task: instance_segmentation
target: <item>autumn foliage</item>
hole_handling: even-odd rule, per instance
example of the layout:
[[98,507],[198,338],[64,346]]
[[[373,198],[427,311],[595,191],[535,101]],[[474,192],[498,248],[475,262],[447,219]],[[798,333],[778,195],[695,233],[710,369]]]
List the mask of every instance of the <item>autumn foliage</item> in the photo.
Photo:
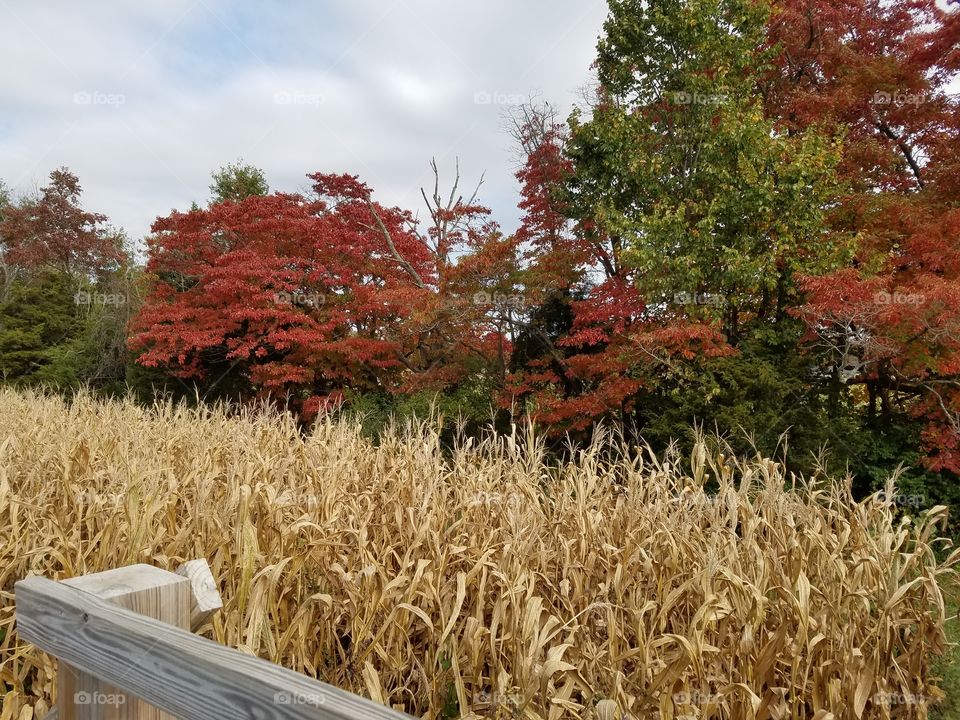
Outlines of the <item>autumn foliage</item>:
[[889,416],[898,409],[923,419],[922,438],[931,468],[960,471],[960,247],[960,107],[946,86],[960,68],[960,13],[949,13],[932,0],[890,4],[848,0],[842,3],[779,3],[770,23],[769,42],[779,44],[776,72],[768,79],[768,111],[793,132],[825,131],[843,138],[843,160],[840,167],[848,188],[831,214],[831,229],[857,236],[856,256],[852,264],[826,275],[803,278],[808,301],[800,308],[816,347],[826,352],[828,371],[842,377],[844,384],[862,387],[869,416]]
[[106,225],[107,217],[103,214],[85,211],[80,204],[81,187],[78,178],[64,168],[50,172],[50,183],[41,189],[37,197],[0,209],[0,240],[4,264],[29,269],[46,269],[69,274],[98,274],[115,267],[124,260],[125,256],[117,235]]
[[[462,192],[459,169],[448,184],[434,163],[435,185],[423,191],[424,208],[387,207],[356,175],[314,172],[309,193],[271,192],[262,171],[238,162],[215,172],[210,203],[158,218],[147,241],[143,302],[126,331],[132,367],[196,388],[198,396],[271,401],[309,418],[374,396],[382,406],[422,397],[469,399],[471,415],[535,421],[549,436],[584,438],[605,421],[662,447],[700,423],[742,434],[772,455],[787,436],[796,456],[814,457],[825,446],[845,448],[837,466],[856,461],[873,483],[899,454],[918,452],[917,472],[960,472],[960,105],[948,88],[960,69],[960,14],[937,0],[759,2],[755,0],[611,0],[594,67],[598,83],[565,122],[548,106],[523,108],[512,127],[523,158],[518,170],[521,222],[512,232],[500,229],[477,191]],[[39,269],[96,283],[127,260],[104,216],[81,208],[77,178],[61,169],[36,198],[0,207],[4,292],[26,305],[15,283]],[[25,345],[34,316],[24,307],[8,307],[7,346]]]
[[[157,277],[154,292],[139,318],[131,343],[144,365],[170,368],[181,378],[206,378],[213,372],[241,374],[253,395],[289,400],[309,414],[339,401],[344,388],[403,390],[425,386],[442,389],[461,380],[469,370],[472,355],[486,360],[496,354],[498,344],[472,295],[482,258],[499,254],[495,237],[481,244],[477,233],[495,234],[493,227],[474,228],[476,217],[486,214],[485,208],[460,202],[435,209],[435,226],[421,236],[409,212],[376,204],[369,188],[352,175],[312,174],[314,194],[310,197],[280,193],[224,202],[159,219],[154,227],[147,270]],[[453,252],[467,253],[459,264],[450,259]]]

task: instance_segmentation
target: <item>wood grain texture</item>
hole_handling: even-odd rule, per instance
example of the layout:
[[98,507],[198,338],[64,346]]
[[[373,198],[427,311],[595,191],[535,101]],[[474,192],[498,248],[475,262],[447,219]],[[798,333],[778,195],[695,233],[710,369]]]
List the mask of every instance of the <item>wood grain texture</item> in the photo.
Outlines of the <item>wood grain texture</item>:
[[71,586],[36,576],[16,583],[17,628],[21,638],[91,674],[145,700],[183,720],[267,720],[409,720],[409,716],[340,689],[235,650],[229,649],[180,629],[117,606]]
[[212,615],[223,607],[222,599],[216,582],[213,576],[209,565],[205,559],[196,559],[184,563],[174,572],[178,575],[188,578],[190,582],[192,601],[190,624],[190,630],[196,631],[209,620]]
[[[146,564],[139,564],[64,580],[63,584],[94,595],[104,601],[177,627],[189,629],[191,600],[189,579]],[[61,659],[58,664],[57,685],[58,720],[175,720],[174,717]]]

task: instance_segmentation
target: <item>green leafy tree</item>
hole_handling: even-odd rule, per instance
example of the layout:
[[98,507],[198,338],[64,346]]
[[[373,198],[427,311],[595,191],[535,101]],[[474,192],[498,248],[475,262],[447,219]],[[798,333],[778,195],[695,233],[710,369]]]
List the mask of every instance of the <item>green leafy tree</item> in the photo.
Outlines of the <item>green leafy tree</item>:
[[211,195],[210,204],[214,205],[225,201],[239,202],[249,197],[256,196],[266,196],[269,192],[269,187],[262,170],[239,159],[237,162],[223,166],[212,174],[212,183],[209,187]]
[[84,385],[97,391],[113,395],[124,394],[137,378],[129,375],[135,366],[127,345],[128,325],[140,306],[146,287],[142,272],[138,267],[127,266],[98,278],[95,282],[84,282],[74,296],[74,321],[75,331],[68,340],[50,350],[50,363],[35,374],[33,381],[65,389]]
[[62,388],[75,387],[83,383],[97,384],[107,375],[122,379],[124,364],[116,352],[125,348],[127,293],[119,285],[129,264],[126,234],[109,226],[106,216],[84,210],[81,203],[81,188],[77,177],[64,168],[50,173],[50,183],[33,196],[12,201],[4,191],[0,218],[0,379],[17,383],[41,383]]
[[775,450],[782,432],[792,428],[811,450],[827,438],[825,398],[811,386],[812,368],[796,359],[802,328],[789,311],[800,304],[799,276],[828,272],[849,259],[851,238],[825,230],[824,215],[840,192],[836,171],[840,151],[837,142],[813,131],[790,135],[765,115],[759,87],[771,56],[765,45],[769,7],[753,0],[611,0],[597,59],[598,92],[590,117],[574,112],[567,152],[574,168],[564,200],[583,235],[604,240],[611,249],[612,265],[627,268],[651,318],[664,321],[665,334],[682,332],[683,323],[713,325],[735,352],[705,360],[665,359],[644,382],[634,419],[640,431],[666,441],[697,421],[753,436],[767,453]]
[[848,242],[824,232],[823,211],[837,195],[836,166],[839,148],[815,133],[791,135],[779,131],[775,122],[765,117],[758,85],[769,55],[763,49],[768,8],[754,0],[613,0],[598,51],[599,99],[591,120],[584,122],[575,114],[570,151],[577,167],[571,183],[572,205],[594,233],[608,234],[623,251],[623,261],[638,270],[637,285],[646,300],[675,306],[680,299],[689,315],[715,317],[734,346],[747,326],[769,326],[785,319],[785,310],[799,300],[795,280],[799,273],[816,274],[838,266],[849,255]]

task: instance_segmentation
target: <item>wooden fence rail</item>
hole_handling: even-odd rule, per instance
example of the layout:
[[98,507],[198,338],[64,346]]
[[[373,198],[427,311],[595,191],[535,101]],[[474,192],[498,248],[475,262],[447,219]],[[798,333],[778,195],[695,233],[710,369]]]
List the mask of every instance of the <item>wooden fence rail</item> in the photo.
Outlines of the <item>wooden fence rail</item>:
[[[60,582],[40,577],[26,578],[15,585],[17,629],[20,637],[59,659],[59,675],[72,674],[58,680],[58,720],[114,718],[137,720],[175,717],[187,720],[235,720],[239,718],[291,720],[410,720],[407,715],[258,658],[225,647],[189,632],[205,620],[218,603],[204,584],[203,568],[194,567],[179,575],[142,565]],[[177,623],[163,622],[149,614],[180,618]]]

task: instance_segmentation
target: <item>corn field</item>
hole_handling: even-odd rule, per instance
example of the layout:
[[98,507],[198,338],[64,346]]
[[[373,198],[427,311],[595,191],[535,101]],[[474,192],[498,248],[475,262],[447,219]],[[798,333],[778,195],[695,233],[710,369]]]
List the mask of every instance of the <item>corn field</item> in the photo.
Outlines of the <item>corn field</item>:
[[206,558],[217,579],[226,607],[200,632],[215,640],[424,718],[787,718],[796,719],[924,717],[940,697],[929,664],[945,647],[943,585],[954,580],[954,557],[938,560],[936,534],[945,508],[908,518],[879,496],[855,503],[846,480],[785,478],[779,464],[759,458],[743,461],[722,455],[715,442],[699,441],[690,457],[661,459],[606,437],[563,464],[550,463],[531,431],[445,449],[429,424],[391,430],[374,445],[354,423],[329,419],[304,436],[292,420],[263,413],[98,401],[83,393],[72,400],[0,389],[0,720],[42,718],[54,702],[54,661],[17,639],[13,582],[32,573],[62,578],[143,562],[171,569],[186,559]]

